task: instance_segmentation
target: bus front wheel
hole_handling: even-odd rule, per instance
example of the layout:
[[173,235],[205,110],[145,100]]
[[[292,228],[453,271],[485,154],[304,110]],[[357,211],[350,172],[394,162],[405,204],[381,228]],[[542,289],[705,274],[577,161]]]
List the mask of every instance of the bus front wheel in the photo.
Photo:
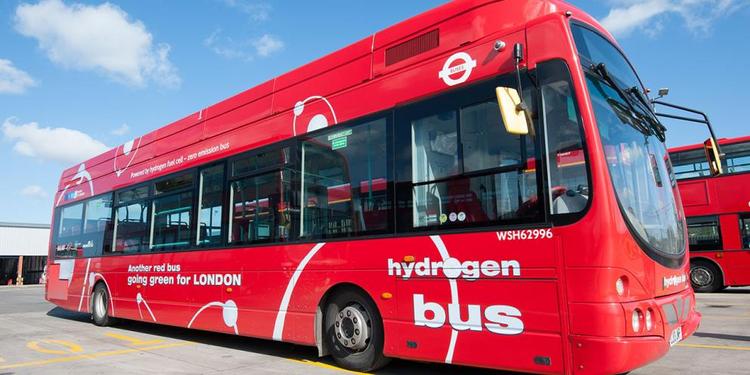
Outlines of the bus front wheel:
[[694,290],[697,292],[714,292],[723,289],[723,280],[720,269],[713,263],[706,261],[702,261],[698,260],[691,263],[690,276],[690,280]]
[[384,366],[390,360],[383,355],[384,335],[382,320],[375,303],[367,296],[355,290],[345,289],[331,296],[327,303],[324,318],[324,335],[327,347],[337,363],[344,368],[357,371],[371,371]]
[[109,326],[113,324],[114,320],[108,313],[108,308],[110,301],[110,297],[106,287],[103,283],[98,283],[94,289],[91,299],[91,311],[94,324],[98,326]]

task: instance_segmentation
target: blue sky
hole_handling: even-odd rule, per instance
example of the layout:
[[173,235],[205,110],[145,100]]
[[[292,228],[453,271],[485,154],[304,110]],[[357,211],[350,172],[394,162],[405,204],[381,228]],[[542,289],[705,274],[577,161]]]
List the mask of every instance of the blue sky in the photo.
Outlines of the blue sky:
[[[0,221],[49,222],[53,195],[61,171],[88,156],[113,147],[326,54],[402,20],[445,2],[435,0],[413,1],[380,0],[375,8],[373,1],[274,1],[254,0],[134,1],[7,0],[0,2],[0,174],[5,178],[0,192]],[[654,89],[666,86],[671,88],[670,101],[707,110],[720,137],[750,134],[750,128],[743,119],[750,117],[748,88],[750,80],[744,70],[750,57],[747,39],[750,35],[750,0],[575,0],[571,2],[602,21],[613,31],[647,86]],[[669,123],[668,142],[670,146],[703,141],[707,131],[693,124]]]

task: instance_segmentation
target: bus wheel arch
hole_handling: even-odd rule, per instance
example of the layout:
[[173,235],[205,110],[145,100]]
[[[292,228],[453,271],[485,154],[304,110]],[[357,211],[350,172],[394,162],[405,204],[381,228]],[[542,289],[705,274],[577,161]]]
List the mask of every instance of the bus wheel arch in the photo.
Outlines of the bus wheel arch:
[[690,281],[693,288],[696,292],[714,292],[723,289],[725,286],[724,281],[724,273],[720,266],[714,261],[708,258],[702,257],[692,258],[690,262]]
[[[340,283],[329,288],[320,300],[316,310],[315,327],[316,345],[321,356],[330,354],[339,365],[352,370],[363,371],[371,371],[385,366],[390,360],[383,355],[384,341],[385,337],[382,316],[377,305],[371,295],[362,288],[352,283]],[[353,335],[351,338],[365,340],[366,336],[369,343],[363,344],[358,342],[345,348],[341,344],[341,339],[335,338],[341,335],[346,324]],[[358,326],[363,332],[357,330]]]

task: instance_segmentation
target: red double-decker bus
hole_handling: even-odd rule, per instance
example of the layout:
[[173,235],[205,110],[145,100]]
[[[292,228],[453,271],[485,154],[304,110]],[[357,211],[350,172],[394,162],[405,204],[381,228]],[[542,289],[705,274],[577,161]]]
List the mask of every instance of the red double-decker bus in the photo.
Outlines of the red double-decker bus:
[[332,54],[195,113],[64,171],[56,195],[46,298],[63,308],[91,313],[95,324],[106,325],[120,318],[312,345],[348,369],[371,370],[384,365],[392,357],[541,373],[622,373],[664,356],[672,345],[693,333],[701,321],[689,283],[685,223],[660,124],[643,98],[645,88],[612,37],[591,16],[560,1],[476,1],[455,1],[383,30]]
[[718,140],[723,154],[721,161],[724,173],[713,177],[706,159],[703,144],[692,145],[669,149],[670,154],[681,195],[688,226],[691,268],[690,278],[694,289],[700,292],[714,292],[730,286],[743,286],[750,285],[750,192],[747,187],[750,183],[750,136]]

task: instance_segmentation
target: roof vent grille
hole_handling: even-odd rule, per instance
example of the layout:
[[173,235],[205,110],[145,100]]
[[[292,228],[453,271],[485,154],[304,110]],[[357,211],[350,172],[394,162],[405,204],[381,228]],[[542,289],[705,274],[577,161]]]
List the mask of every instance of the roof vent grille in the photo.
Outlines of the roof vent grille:
[[389,48],[385,52],[385,65],[388,66],[402,61],[409,58],[436,48],[439,46],[439,28],[426,33]]

